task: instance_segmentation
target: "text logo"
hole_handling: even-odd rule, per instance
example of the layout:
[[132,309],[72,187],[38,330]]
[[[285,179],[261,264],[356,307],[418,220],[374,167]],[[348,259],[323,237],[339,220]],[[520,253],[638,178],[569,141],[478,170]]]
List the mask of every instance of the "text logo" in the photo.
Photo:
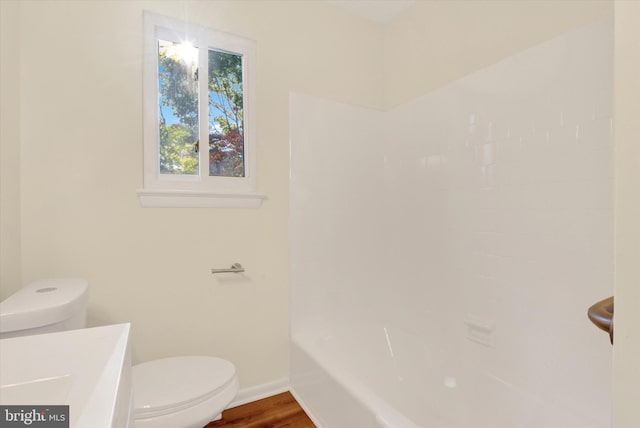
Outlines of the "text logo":
[[14,405],[10,406],[0,406],[0,426],[9,428],[22,427],[45,428],[69,428],[69,405],[46,406]]

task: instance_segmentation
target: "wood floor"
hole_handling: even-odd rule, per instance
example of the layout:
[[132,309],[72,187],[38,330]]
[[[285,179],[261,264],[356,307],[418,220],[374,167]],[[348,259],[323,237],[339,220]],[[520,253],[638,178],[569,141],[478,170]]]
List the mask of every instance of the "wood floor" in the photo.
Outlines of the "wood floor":
[[231,427],[254,428],[315,428],[315,426],[289,392],[285,392],[277,395],[230,409],[227,410],[222,413],[222,419],[208,424],[203,428]]

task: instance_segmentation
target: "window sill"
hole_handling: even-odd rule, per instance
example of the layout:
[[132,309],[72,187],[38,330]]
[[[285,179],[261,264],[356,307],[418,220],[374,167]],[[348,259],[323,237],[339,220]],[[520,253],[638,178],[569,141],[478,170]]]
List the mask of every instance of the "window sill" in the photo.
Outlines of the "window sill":
[[256,193],[220,193],[196,191],[157,189],[139,189],[137,192],[142,207],[187,207],[210,208],[259,208],[267,195]]

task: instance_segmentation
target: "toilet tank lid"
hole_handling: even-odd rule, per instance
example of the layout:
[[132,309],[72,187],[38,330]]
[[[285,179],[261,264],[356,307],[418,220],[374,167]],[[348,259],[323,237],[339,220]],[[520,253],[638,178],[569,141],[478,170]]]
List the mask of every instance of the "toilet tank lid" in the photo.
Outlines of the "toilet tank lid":
[[56,278],[35,281],[22,288],[0,303],[0,333],[9,332],[39,327],[59,322],[71,317],[86,307],[88,291],[88,282],[81,278]]

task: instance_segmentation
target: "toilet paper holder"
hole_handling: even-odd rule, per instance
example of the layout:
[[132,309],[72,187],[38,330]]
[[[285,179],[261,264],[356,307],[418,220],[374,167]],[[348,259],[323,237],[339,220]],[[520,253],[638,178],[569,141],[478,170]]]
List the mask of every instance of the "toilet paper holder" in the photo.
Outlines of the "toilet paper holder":
[[211,273],[213,274],[222,273],[241,273],[245,271],[245,270],[240,263],[233,263],[231,267],[230,268],[222,269],[211,269]]
[[211,273],[240,273],[244,272],[244,269],[240,263],[233,263],[230,268],[224,269],[211,269]]

